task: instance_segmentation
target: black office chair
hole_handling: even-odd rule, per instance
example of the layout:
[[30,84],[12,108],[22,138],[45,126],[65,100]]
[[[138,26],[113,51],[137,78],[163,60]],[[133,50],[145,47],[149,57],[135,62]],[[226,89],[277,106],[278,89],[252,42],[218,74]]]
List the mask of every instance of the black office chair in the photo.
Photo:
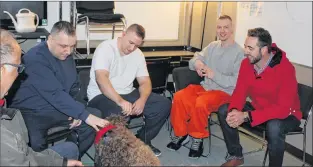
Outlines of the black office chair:
[[190,58],[191,60],[193,58],[193,56],[182,56],[180,62],[180,67],[190,66],[189,65]]
[[[185,67],[178,67],[173,69],[173,74],[172,72],[175,92],[176,92],[187,87],[190,84],[195,84],[199,85],[203,78],[198,75],[196,71],[194,71],[190,70],[188,66],[183,66]],[[211,151],[211,136],[217,137],[218,138],[222,140],[221,138],[211,133],[211,129],[210,126],[215,124],[219,124],[217,122],[212,120],[212,114],[216,114],[214,111],[208,119],[208,130],[210,133],[209,138],[208,136],[209,149],[209,153],[206,155],[202,155],[203,157],[207,157],[210,155]],[[170,137],[172,137],[172,129],[171,127],[170,133]]]
[[[151,80],[152,86],[152,92],[164,95],[167,87],[167,82],[169,73],[170,63],[170,57],[161,57],[159,58],[146,58],[147,67],[149,75]],[[137,88],[139,87],[137,80],[134,80],[134,87]]]
[[[114,1],[79,1],[75,2],[72,2],[74,7],[73,8],[74,17],[73,20],[75,27],[79,24],[85,24],[86,32],[86,42],[87,56],[89,56],[90,52],[90,32],[93,31],[102,31],[100,32],[111,30],[112,32],[112,40],[114,37],[114,33],[117,31],[121,31],[125,30],[127,25],[126,20],[126,19],[123,14],[115,13],[114,10],[115,8]],[[93,24],[100,25],[102,26],[98,27],[100,26],[95,27],[89,26]],[[83,57],[79,54],[76,54],[76,56]],[[112,27],[108,29],[107,25],[108,26]]]
[[[302,119],[304,122],[303,128],[301,127],[300,126],[293,131],[287,133],[287,137],[289,135],[295,135],[302,134],[303,136],[303,151],[302,166],[305,166],[306,146],[306,129],[307,123],[312,113],[313,97],[313,91],[312,87],[298,83],[298,93],[300,100],[300,106],[302,113],[303,114]],[[265,166],[266,161],[268,153],[269,151],[267,146],[263,162],[263,166]]]
[[59,127],[54,127],[49,129],[47,133],[47,137],[46,138],[47,144],[51,144],[53,146],[55,142],[57,142],[66,138],[74,131],[71,129],[69,129],[69,126],[57,126]]

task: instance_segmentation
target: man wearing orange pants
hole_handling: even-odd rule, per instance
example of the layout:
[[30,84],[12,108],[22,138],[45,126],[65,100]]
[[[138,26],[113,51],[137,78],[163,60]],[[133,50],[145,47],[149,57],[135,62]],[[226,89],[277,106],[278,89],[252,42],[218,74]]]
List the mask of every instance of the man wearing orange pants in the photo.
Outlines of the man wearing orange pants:
[[188,135],[192,137],[192,142],[189,154],[189,158],[199,158],[203,152],[203,138],[209,137],[208,126],[208,118],[211,112],[215,111],[223,104],[229,102],[232,93],[235,87],[241,62],[244,58],[243,49],[233,39],[232,19],[226,15],[222,15],[217,21],[217,35],[220,40],[212,42],[200,52],[196,52],[194,56],[189,63],[189,69],[197,71],[198,75],[205,78],[200,85],[190,85],[184,89],[175,93],[172,106],[171,115],[171,123],[173,127],[175,135],[166,147],[172,150],[177,150],[185,143],[189,141]]

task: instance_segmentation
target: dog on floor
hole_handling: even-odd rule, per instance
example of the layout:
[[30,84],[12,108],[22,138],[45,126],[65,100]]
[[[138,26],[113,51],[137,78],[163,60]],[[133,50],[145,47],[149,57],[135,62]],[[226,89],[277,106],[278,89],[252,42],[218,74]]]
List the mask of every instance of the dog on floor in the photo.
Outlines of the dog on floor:
[[160,166],[160,162],[158,158],[153,153],[149,146],[148,146],[134,135],[126,126],[127,124],[125,117],[116,115],[112,115],[106,119],[112,123],[106,127],[105,127],[98,132],[95,141],[96,154],[95,155],[95,167],[112,166]]

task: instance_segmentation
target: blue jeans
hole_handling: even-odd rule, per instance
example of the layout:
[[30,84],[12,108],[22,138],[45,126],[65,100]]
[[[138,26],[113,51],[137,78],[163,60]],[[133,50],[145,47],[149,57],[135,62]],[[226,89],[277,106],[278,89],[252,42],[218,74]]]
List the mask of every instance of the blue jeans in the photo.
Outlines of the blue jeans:
[[61,156],[68,159],[72,159],[77,160],[79,157],[79,151],[78,147],[75,143],[71,142],[63,142],[61,143],[60,143],[49,148],[50,149],[54,150],[56,152]]
[[[269,167],[280,167],[282,166],[285,148],[285,142],[286,134],[294,129],[299,126],[301,122],[295,117],[295,116],[291,115],[284,119],[273,119],[263,123],[266,124],[266,135],[268,144],[269,154]],[[228,104],[225,104],[219,107],[218,113],[218,117],[221,127],[226,145],[229,155],[237,157],[243,157],[242,150],[241,144],[240,146],[238,128],[232,128],[227,124],[226,119],[228,111]],[[243,110],[244,111],[254,110],[253,106],[247,102]]]

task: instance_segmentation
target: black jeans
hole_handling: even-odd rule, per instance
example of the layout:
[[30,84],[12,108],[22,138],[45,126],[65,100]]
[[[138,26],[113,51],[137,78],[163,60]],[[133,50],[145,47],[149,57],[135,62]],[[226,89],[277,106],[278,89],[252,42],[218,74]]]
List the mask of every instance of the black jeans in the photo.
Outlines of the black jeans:
[[[43,151],[48,148],[48,143],[46,142],[47,134],[48,129],[59,126],[69,126],[69,124],[73,122],[73,120],[69,121],[68,118],[70,117],[58,111],[46,112],[39,112],[27,110],[22,110],[23,118],[27,127],[30,141],[29,144],[32,149],[37,152]],[[74,132],[70,135],[66,141],[70,141],[78,144],[79,152],[79,160],[91,146],[93,144],[96,133],[94,129],[83,121],[80,126],[73,128]],[[90,113],[96,116],[100,117],[101,113],[96,109],[90,108],[86,108]],[[78,138],[76,137],[78,134]]]
[[[156,137],[169,115],[171,107],[171,101],[165,97],[154,93],[151,93],[146,102],[143,113],[145,117],[145,127],[141,128],[138,132],[138,136],[143,142],[145,137],[144,130],[143,128],[146,128],[146,139],[145,144],[151,144],[151,140]],[[117,104],[102,94],[100,94],[89,101],[88,106],[99,109],[102,113],[102,118],[108,117],[112,114],[116,114],[120,115],[122,110]],[[121,95],[122,98],[130,102],[130,103],[134,103],[140,96],[139,92],[136,88],[131,94]]]
[[[295,117],[295,116],[291,115],[284,119],[273,119],[265,122],[266,126],[266,135],[268,143],[269,155],[269,167],[280,167],[282,166],[285,148],[285,142],[286,134],[294,129],[299,126],[301,122]],[[243,157],[242,150],[241,144],[240,146],[238,129],[231,127],[227,124],[226,119],[228,111],[228,104],[225,104],[219,107],[218,113],[218,117],[221,127],[226,145],[229,155],[239,157]],[[247,102],[243,110],[244,111],[253,110],[253,106]]]

